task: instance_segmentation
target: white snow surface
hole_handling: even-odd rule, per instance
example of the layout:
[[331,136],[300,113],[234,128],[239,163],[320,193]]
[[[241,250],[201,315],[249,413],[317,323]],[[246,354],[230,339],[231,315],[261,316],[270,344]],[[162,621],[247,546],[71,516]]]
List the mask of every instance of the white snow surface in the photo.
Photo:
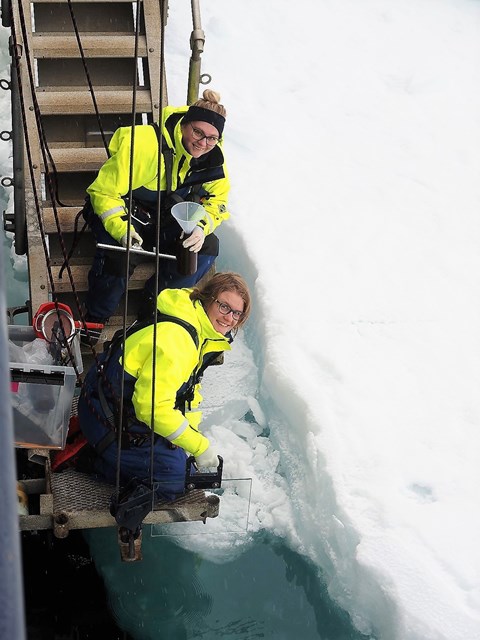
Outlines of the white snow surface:
[[[228,112],[224,143],[232,183],[230,220],[221,227],[222,251],[217,267],[241,271],[252,287],[255,309],[244,333],[239,335],[223,366],[210,369],[205,376],[205,429],[224,458],[226,476],[252,479],[249,532],[242,536],[225,535],[223,544],[188,536],[178,541],[221,563],[253,542],[258,531],[268,530],[317,565],[332,597],[349,612],[359,630],[383,640],[480,640],[480,572],[478,487],[480,482],[480,1],[474,0],[277,0],[273,4],[256,0],[205,0],[200,7],[206,37],[202,71],[211,74]],[[165,43],[170,104],[185,103],[192,13],[189,0],[171,1]]]

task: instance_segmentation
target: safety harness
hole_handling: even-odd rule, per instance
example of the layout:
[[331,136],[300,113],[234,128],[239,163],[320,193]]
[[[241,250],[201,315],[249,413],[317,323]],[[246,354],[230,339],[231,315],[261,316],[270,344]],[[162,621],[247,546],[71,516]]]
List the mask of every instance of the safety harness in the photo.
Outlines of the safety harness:
[[[119,330],[114,335],[110,343],[106,344],[105,350],[106,354],[102,362],[99,366],[97,388],[99,400],[107,423],[111,430],[94,446],[96,453],[100,456],[110,444],[116,440],[120,421],[119,412],[112,408],[105,396],[102,384],[104,377],[101,370],[105,371],[113,355],[121,347],[123,340],[123,330]],[[205,370],[218,356],[220,352],[212,352],[206,355],[201,366],[193,372],[188,380],[177,393],[176,400],[174,408],[185,414],[186,410],[190,410],[194,397],[195,387],[201,380]],[[124,411],[122,423],[121,449],[127,449],[133,446],[140,446],[152,437],[149,428],[146,433],[131,433],[130,428],[134,425],[143,424]],[[193,325],[183,319],[157,311],[156,322],[171,322],[182,326],[190,335],[197,349],[199,345],[198,333]],[[152,325],[152,320],[143,322],[136,322],[127,329],[126,338],[146,327]],[[154,432],[154,442],[163,437]],[[171,442],[167,441],[171,448],[177,448]]]

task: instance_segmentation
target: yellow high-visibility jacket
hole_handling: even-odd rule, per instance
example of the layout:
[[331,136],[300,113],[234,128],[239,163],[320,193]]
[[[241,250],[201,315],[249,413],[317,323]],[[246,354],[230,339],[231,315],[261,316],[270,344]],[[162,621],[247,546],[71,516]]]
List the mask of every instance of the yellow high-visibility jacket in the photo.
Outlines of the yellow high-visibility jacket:
[[[201,367],[205,358],[212,354],[230,350],[230,339],[217,332],[213,327],[200,301],[192,302],[189,296],[191,289],[166,289],[161,292],[158,298],[158,308],[162,313],[177,317],[190,323],[197,331],[199,342],[197,348],[189,332],[180,325],[166,321],[157,323],[156,328],[155,396],[153,418],[154,431],[195,456],[200,455],[209,447],[209,441],[198,429],[202,416],[198,407],[202,399],[199,381],[195,386],[194,396],[189,409],[184,415],[179,409],[175,408],[177,393]],[[125,373],[135,379],[131,399],[137,420],[149,426],[152,424],[153,325],[149,325],[128,337],[125,343]]]
[[[165,107],[162,116],[162,132],[168,147],[173,150],[173,165],[171,191],[175,191],[183,186],[191,186],[201,184],[205,192],[202,198],[202,204],[207,214],[197,224],[202,227],[206,235],[211,234],[220,223],[230,217],[227,207],[227,202],[230,185],[221,142],[205,155],[196,160],[183,148],[181,123],[188,106],[182,107]],[[96,179],[87,189],[94,211],[101,219],[107,232],[118,242],[127,232],[126,209],[124,198],[129,193],[130,160],[131,150],[131,127],[120,127],[114,134],[109,145],[110,157],[100,169]],[[158,141],[155,129],[149,125],[136,125],[134,133],[134,145],[132,184],[132,190],[143,187],[156,194],[158,190]],[[162,153],[160,176],[160,189],[163,193],[166,189],[165,162]]]

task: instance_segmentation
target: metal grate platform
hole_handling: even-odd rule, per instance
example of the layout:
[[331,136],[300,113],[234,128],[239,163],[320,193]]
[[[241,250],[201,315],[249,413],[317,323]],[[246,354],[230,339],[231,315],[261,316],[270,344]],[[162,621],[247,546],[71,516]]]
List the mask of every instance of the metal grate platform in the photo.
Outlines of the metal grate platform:
[[[72,469],[68,469],[60,473],[51,473],[49,462],[47,458],[45,483],[36,482],[29,486],[25,480],[27,491],[30,495],[38,488],[45,493],[40,493],[40,513],[20,517],[20,530],[53,529],[55,536],[60,538],[66,537],[70,529],[86,529],[116,526],[116,522],[109,510],[111,497],[115,490],[114,486],[100,482],[88,475],[80,473]],[[207,495],[201,490],[194,490],[172,502],[158,502],[144,520],[144,524],[165,524],[173,522],[200,521],[219,516],[219,497],[212,494]],[[46,488],[51,487],[51,492]]]

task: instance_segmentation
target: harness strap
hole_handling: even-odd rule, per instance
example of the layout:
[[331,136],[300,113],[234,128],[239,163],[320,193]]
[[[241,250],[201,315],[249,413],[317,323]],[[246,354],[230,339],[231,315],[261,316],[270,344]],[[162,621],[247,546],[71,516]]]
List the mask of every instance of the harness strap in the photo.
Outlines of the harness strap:
[[154,128],[157,138],[159,146],[161,138],[161,145],[162,153],[164,160],[165,167],[166,187],[166,194],[170,195],[172,191],[173,158],[173,149],[169,147],[166,141],[165,137],[161,132],[158,123],[154,122],[150,124]]
[[191,410],[191,403],[194,397],[194,390],[196,385],[200,382],[207,367],[211,365],[221,352],[212,352],[205,357],[201,367],[193,374],[187,382],[188,385],[186,389],[183,393],[180,401],[177,401],[175,408],[180,409],[184,414],[186,409],[187,404],[188,402],[188,409]]
[[[100,456],[110,444],[116,440],[117,434],[116,420],[115,415],[106,399],[100,379],[97,386],[99,399],[104,415],[110,426],[110,430],[105,435],[94,447],[96,453]],[[128,449],[132,445],[139,446],[152,436],[148,434],[128,434],[128,426],[122,435],[121,449]],[[154,441],[162,437],[154,432]],[[128,425],[128,416],[126,416],[127,424]]]
[[199,346],[199,341],[198,334],[194,326],[190,323],[178,317],[169,315],[159,311],[157,311],[157,322],[170,322],[178,324],[184,328],[189,334],[194,342],[197,350]]
[[[150,123],[155,131],[159,145],[161,140],[162,156],[163,154],[165,168],[166,188],[166,195],[170,197],[175,203],[184,201],[184,198],[172,191],[173,162],[174,150],[168,146],[165,136],[161,132],[158,123]],[[201,202],[200,192],[203,188],[202,183],[191,186],[189,190],[188,201],[199,203]],[[173,138],[173,130],[171,134]]]
[[106,449],[116,440],[116,426],[114,414],[105,397],[102,385],[101,377],[98,377],[98,382],[97,387],[99,399],[104,415],[111,429],[107,433],[94,447],[97,455],[101,456]]
[[[96,454],[100,456],[110,444],[116,440],[117,436],[117,419],[105,396],[102,383],[102,377],[98,375],[97,391],[102,410],[111,430],[94,446]],[[156,322],[170,322],[181,325],[189,334],[194,342],[197,350],[199,346],[198,333],[193,325],[183,319],[157,311]],[[123,339],[123,331],[119,330],[114,336],[108,347],[106,356],[101,366],[105,370],[112,355],[120,346]],[[125,430],[125,439],[122,435],[122,448],[128,448],[130,444],[137,445],[141,444],[150,436],[128,434],[129,424],[127,419]],[[175,408],[185,413],[186,403],[192,399],[188,396],[192,393],[194,385],[198,379],[197,374],[194,379],[183,394],[181,399],[176,401]],[[141,329],[146,327],[152,324],[152,322],[136,322],[127,329],[127,338]],[[154,440],[163,437],[158,434],[154,433]],[[172,448],[177,447],[165,439]],[[202,374],[207,365],[201,367]]]
[[[198,350],[199,342],[198,334],[194,326],[188,322],[180,318],[166,314],[157,310],[156,315],[156,322],[171,322],[181,325],[189,333]],[[106,367],[113,352],[120,347],[123,339],[123,330],[119,329],[113,336],[106,349],[107,354],[103,362],[103,366]],[[153,324],[153,320],[149,320],[145,321],[136,321],[127,328],[126,337],[127,339],[136,332]]]
[[95,451],[98,456],[101,456],[106,449],[116,440],[116,432],[112,429],[106,433],[104,437],[94,446]]

